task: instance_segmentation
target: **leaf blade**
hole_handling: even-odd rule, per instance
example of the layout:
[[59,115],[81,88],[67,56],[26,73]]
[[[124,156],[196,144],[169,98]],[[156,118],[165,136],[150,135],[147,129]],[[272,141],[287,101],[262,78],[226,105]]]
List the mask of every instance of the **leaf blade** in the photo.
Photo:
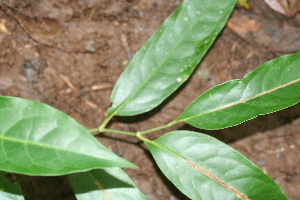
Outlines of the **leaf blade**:
[[205,92],[201,95],[181,113],[177,119],[179,121],[183,121],[198,128],[207,129],[219,129],[237,125],[245,121],[256,117],[260,115],[266,114],[280,110],[293,105],[300,101],[300,91],[297,89],[300,85],[300,72],[299,68],[300,58],[300,52],[294,54],[280,57],[265,63],[252,72],[248,74],[241,80],[232,80],[212,88]]
[[100,200],[105,200],[109,199],[120,200],[126,199],[127,200],[143,200],[147,199],[144,196],[135,185],[132,180],[128,177],[126,173],[119,168],[109,168],[105,169],[99,169],[86,172],[68,175],[69,180],[74,190],[77,200],[92,200],[96,199]]
[[0,170],[14,173],[18,173],[32,175],[59,175],[98,168],[105,167],[134,167],[134,165],[117,156],[108,150],[103,146],[88,132],[74,120],[65,114],[47,105],[41,103],[15,97],[4,97],[0,96]]
[[191,199],[217,199],[232,200],[244,198],[245,199],[275,199],[282,200],[287,198],[275,182],[272,180],[251,162],[246,158],[230,147],[214,138],[207,135],[189,131],[173,131],[162,136],[151,143],[145,142],[149,149],[160,169],[175,186]]
[[179,7],[163,24],[158,30],[145,44],[137,53],[129,65],[122,74],[115,86],[111,98],[112,105],[107,112],[109,116],[113,114],[124,116],[134,115],[146,112],[152,109],[158,105],[180,86],[187,79],[213,42],[225,24],[235,4],[236,0],[224,1],[220,1],[212,0],[208,1],[200,0],[185,0]]

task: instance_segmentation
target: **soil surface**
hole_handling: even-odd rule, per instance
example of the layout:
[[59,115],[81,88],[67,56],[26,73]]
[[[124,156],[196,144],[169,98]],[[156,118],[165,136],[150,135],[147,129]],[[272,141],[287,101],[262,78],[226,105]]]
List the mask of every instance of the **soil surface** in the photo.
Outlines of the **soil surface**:
[[[91,1],[81,0],[28,0],[20,1],[10,0],[0,4],[0,95],[16,96],[46,103],[68,114],[88,129],[97,127],[104,119],[110,103],[109,99],[114,84],[134,54],[181,2],[177,0],[95,0]],[[300,51],[300,13],[288,18],[270,9],[262,0],[249,0],[253,10],[236,8],[226,27],[187,83],[155,110],[139,116],[126,118],[122,117],[114,118],[109,128],[127,131],[140,131],[162,125],[174,120],[194,99],[207,89],[228,80],[241,78],[264,62],[282,55]],[[300,117],[300,104],[287,109],[246,122],[238,126],[217,131],[198,130],[185,124],[181,124],[163,131],[158,131],[150,136],[152,140],[170,130],[187,129],[207,133],[231,145],[251,160],[280,185],[291,200],[300,200],[300,157]],[[187,199],[162,175],[145,147],[136,139],[120,135],[104,133],[95,135],[100,142],[117,154],[139,166],[138,170],[124,169],[149,200]]]

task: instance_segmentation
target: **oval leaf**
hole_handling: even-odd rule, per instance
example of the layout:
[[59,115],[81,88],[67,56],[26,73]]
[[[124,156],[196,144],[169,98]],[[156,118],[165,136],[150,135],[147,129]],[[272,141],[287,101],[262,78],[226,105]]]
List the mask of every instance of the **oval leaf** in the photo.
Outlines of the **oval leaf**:
[[0,97],[0,170],[15,173],[34,175],[59,175],[76,172],[85,171],[96,168],[111,167],[135,167],[134,165],[112,153],[102,145],[88,132],[79,124],[74,120],[65,114],[47,105],[41,103],[14,97]]
[[236,125],[260,115],[267,114],[294,105],[300,101],[300,52],[292,55],[284,56],[277,58],[265,63],[252,72],[248,74],[241,80],[232,80],[212,88],[201,95],[178,117],[177,121],[183,121],[193,126],[203,129],[220,129]]
[[24,198],[20,187],[19,184],[15,183],[11,183],[6,180],[5,176],[6,172],[0,171],[0,199],[3,200],[24,200]]
[[108,111],[108,116],[114,115],[129,116],[143,113],[152,109],[157,106],[186,81],[196,66],[207,51],[225,24],[235,4],[236,0],[185,0],[178,8],[163,24],[158,30],[144,45],[137,53],[117,82],[113,90],[111,98],[112,106]]
[[283,200],[287,198],[277,184],[250,161],[229,146],[208,135],[187,131],[175,131],[166,134],[159,138],[151,142],[145,142],[159,167],[166,176],[179,190],[192,199],[197,199],[214,200],[218,199],[227,200],[235,200],[239,199],[248,200],[263,200],[267,199],[278,200]]
[[87,172],[79,173],[68,175],[69,180],[72,186],[76,196],[78,200],[113,200],[144,200],[146,199],[133,182],[127,175],[124,171],[119,168],[109,168],[107,169],[100,169],[94,170]]

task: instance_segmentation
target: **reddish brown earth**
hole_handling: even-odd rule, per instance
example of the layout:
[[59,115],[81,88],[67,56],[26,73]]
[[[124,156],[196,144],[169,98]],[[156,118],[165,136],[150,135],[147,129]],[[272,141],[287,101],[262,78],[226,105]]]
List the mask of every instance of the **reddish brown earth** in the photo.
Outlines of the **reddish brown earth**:
[[[13,10],[1,3],[0,20],[0,94],[21,97],[46,103],[68,114],[88,129],[97,127],[105,118],[106,110],[110,105],[109,99],[113,86],[131,57],[161,24],[176,8],[181,1],[175,0],[96,0],[90,1],[62,0],[18,1],[6,1],[15,6]],[[115,118],[109,128],[130,131],[139,131],[162,125],[173,120],[200,94],[211,87],[228,80],[241,78],[261,64],[280,55],[292,53],[300,50],[300,14],[289,18],[281,15],[266,6],[262,0],[258,1],[249,1],[253,8],[250,12],[237,7],[226,27],[203,61],[198,67],[189,81],[175,94],[153,111],[136,117],[122,118]],[[235,127],[216,131],[196,130],[212,135],[229,144],[254,162],[282,187],[284,191],[291,200],[300,199],[300,169],[299,165],[300,145],[300,104],[279,112],[257,118]],[[125,136],[105,133],[96,136],[100,142],[117,154],[139,166],[138,170],[126,169],[127,174],[131,177],[148,199],[156,200],[169,199],[185,199],[159,171],[146,148],[135,139]],[[184,129],[197,130],[187,125],[181,124],[168,130]],[[155,132],[150,138],[155,138],[163,134],[167,130]]]

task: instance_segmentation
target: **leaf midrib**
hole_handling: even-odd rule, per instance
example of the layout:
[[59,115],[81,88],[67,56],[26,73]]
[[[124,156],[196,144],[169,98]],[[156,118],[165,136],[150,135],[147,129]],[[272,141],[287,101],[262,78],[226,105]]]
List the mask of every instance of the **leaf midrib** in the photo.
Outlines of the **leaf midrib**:
[[68,149],[61,148],[57,148],[57,146],[52,146],[48,144],[46,144],[35,142],[24,140],[18,139],[16,138],[6,137],[2,135],[0,135],[0,141],[9,141],[22,144],[24,145],[28,145],[29,144],[34,146],[38,146],[42,148],[43,147],[50,149],[52,149],[58,151],[70,152],[76,154],[80,155],[87,156],[94,158],[101,159],[99,158],[89,154],[84,154],[76,151],[72,151]]
[[107,200],[112,200],[112,199],[109,194],[108,194],[106,190],[103,186],[91,172],[90,170],[89,172],[87,172],[92,181],[100,191]]
[[294,80],[279,86],[269,90],[259,93],[258,94],[253,96],[249,98],[240,99],[239,101],[236,101],[232,103],[225,105],[219,108],[213,109],[207,112],[196,115],[179,120],[179,122],[182,122],[187,121],[194,118],[209,114],[223,110],[231,107],[237,105],[241,104],[254,99],[273,92],[291,85],[300,81],[300,77],[299,79]]

